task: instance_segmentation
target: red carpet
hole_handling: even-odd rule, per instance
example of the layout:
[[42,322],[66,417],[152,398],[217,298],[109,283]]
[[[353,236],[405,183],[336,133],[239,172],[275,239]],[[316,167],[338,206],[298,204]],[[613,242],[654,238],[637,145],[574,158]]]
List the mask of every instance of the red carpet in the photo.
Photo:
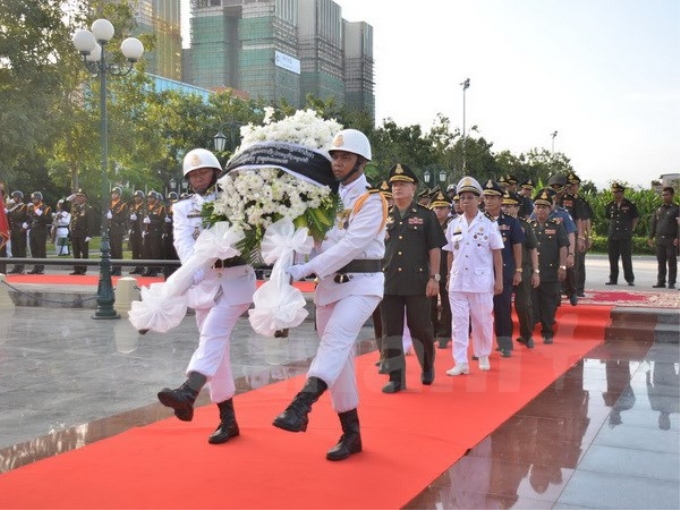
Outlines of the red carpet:
[[[97,286],[99,281],[99,275],[96,271],[92,271],[91,274],[82,275],[56,274],[28,275],[30,274],[18,275],[7,275],[7,282],[14,284],[33,284],[56,285],[72,285]],[[140,286],[147,286],[154,282],[163,282],[163,277],[144,277],[136,275],[130,275],[137,280]],[[308,281],[296,282],[295,286],[303,292],[314,292],[314,282]],[[120,277],[113,275],[112,280],[114,287]],[[258,281],[258,286],[265,282]]]
[[325,461],[325,452],[341,435],[337,417],[331,410],[327,393],[314,407],[307,433],[287,433],[271,426],[271,422],[302,385],[302,376],[234,397],[242,436],[222,446],[209,445],[206,440],[217,423],[217,409],[212,405],[198,409],[193,422],[186,424],[173,418],[130,431],[74,451],[14,470],[0,476],[0,508],[398,508],[404,505],[459,458],[603,340],[611,309],[603,306],[561,307],[555,344],[548,346],[539,343],[532,351],[517,347],[512,358],[502,360],[494,352],[491,372],[479,372],[473,362],[470,376],[448,377],[443,372],[452,366],[450,351],[437,350],[437,377],[432,387],[421,386],[416,358],[408,357],[408,390],[393,396],[380,393],[386,377],[377,375],[375,352],[356,359],[361,398],[360,413],[364,452],[339,463]]

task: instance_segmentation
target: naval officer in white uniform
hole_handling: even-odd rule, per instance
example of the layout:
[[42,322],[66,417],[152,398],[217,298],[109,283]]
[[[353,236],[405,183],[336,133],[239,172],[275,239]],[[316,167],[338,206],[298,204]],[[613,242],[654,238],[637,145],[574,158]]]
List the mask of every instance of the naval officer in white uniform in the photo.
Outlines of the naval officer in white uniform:
[[468,354],[470,320],[472,322],[473,354],[479,357],[479,370],[490,370],[489,356],[493,345],[493,296],[501,293],[503,288],[502,255],[503,241],[497,223],[479,209],[479,201],[483,191],[480,185],[473,177],[465,176],[459,183],[457,188],[463,213],[449,223],[446,233],[447,244],[443,249],[450,252],[448,256],[449,276],[448,288],[452,313],[453,355],[455,366],[447,371],[447,375],[455,376],[469,373]]

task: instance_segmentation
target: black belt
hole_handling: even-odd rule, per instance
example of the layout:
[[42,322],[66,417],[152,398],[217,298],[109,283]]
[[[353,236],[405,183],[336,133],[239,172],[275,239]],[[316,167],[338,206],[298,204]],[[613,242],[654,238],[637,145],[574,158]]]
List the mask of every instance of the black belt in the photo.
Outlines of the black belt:
[[246,265],[245,259],[239,256],[236,256],[231,258],[225,259],[217,259],[212,267],[216,269],[233,267],[237,266]]
[[340,274],[349,273],[374,273],[382,271],[382,259],[358,259],[352,261],[335,272]]

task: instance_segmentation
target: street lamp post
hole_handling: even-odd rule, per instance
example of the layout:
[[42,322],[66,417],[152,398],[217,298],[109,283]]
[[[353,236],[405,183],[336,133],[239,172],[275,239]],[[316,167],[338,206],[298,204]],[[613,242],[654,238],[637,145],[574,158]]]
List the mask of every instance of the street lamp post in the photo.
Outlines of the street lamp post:
[[462,153],[463,151],[462,159],[462,169],[464,175],[466,172],[466,140],[467,136],[465,123],[466,115],[466,91],[470,85],[470,80],[468,77],[465,81],[460,84],[463,90],[463,108],[462,131]]
[[120,317],[113,307],[115,299],[111,278],[111,270],[110,247],[106,215],[108,208],[107,198],[108,194],[108,132],[107,109],[107,87],[106,80],[107,74],[118,76],[124,76],[130,73],[134,64],[141,58],[144,52],[143,44],[136,38],[126,38],[121,45],[121,50],[127,61],[127,68],[106,61],[105,45],[114,37],[114,27],[107,19],[98,19],[92,25],[92,31],[84,30],[77,30],[73,37],[73,44],[82,56],[86,69],[100,78],[100,98],[101,120],[100,131],[101,139],[102,222],[100,277],[97,294],[97,307],[93,319],[112,319]]
[[551,133],[552,141],[551,156],[554,162],[555,148],[554,146],[555,142],[555,137],[557,136],[558,132],[559,131],[553,131],[555,132]]
[[430,181],[432,177],[432,175],[430,171],[426,169],[423,175],[423,179],[428,187],[429,187]]

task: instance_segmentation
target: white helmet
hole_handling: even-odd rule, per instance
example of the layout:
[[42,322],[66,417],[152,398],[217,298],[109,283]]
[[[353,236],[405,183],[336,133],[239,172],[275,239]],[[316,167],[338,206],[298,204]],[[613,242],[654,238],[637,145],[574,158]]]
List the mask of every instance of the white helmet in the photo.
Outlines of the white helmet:
[[221,171],[222,169],[220,163],[213,153],[205,149],[198,148],[190,151],[185,155],[183,162],[183,174],[185,177],[193,170],[201,168],[212,168]]
[[329,153],[331,153],[336,150],[340,150],[356,154],[363,157],[368,161],[371,161],[372,156],[370,143],[366,135],[359,131],[354,129],[346,129],[339,132],[333,139]]

